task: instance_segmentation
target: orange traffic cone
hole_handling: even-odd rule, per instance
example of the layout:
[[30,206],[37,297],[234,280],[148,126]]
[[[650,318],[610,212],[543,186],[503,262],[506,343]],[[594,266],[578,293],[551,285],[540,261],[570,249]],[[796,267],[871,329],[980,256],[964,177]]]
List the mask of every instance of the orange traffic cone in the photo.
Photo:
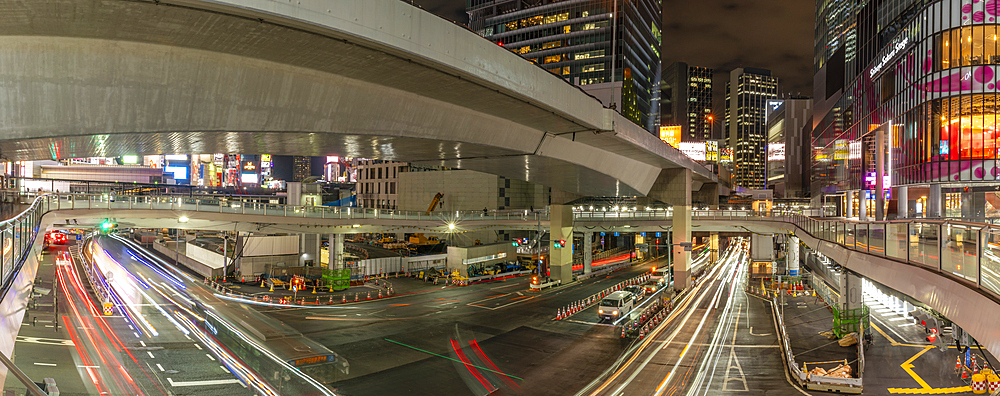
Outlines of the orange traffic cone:
[[955,371],[957,372],[960,370],[961,366],[961,355],[959,355],[956,360],[956,366]]
[[968,371],[963,366],[961,378],[964,380],[967,380],[969,376]]

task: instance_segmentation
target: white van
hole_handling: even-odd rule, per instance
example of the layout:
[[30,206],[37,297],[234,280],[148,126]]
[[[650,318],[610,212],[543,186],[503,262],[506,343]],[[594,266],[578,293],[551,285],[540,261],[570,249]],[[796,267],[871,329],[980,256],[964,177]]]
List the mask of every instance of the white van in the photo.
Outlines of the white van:
[[636,301],[635,295],[627,291],[617,291],[600,300],[598,313],[600,319],[618,319],[632,310]]
[[655,280],[663,279],[664,284],[669,284],[671,279],[670,278],[670,269],[666,267],[662,268],[656,268],[651,272],[650,279]]

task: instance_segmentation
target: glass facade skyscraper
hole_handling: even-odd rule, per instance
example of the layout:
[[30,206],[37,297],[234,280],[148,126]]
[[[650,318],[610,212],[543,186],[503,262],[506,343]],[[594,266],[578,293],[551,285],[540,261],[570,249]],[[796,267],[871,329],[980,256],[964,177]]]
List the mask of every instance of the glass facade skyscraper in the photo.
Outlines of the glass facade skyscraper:
[[[1000,10],[993,1],[967,0],[890,0],[882,1],[819,1],[817,6],[815,99],[814,108],[812,191],[821,191],[844,215],[873,215],[875,184],[881,178],[886,196],[886,213],[892,216],[927,216],[1000,217],[1000,198],[996,191],[1000,174],[1000,137],[998,133],[1000,48],[998,42]],[[877,171],[879,161],[883,163],[881,176]],[[878,136],[884,136],[884,144],[879,144]]]
[[479,34],[579,86],[602,101],[607,106],[615,106],[626,117],[647,129],[657,128],[652,103],[655,90],[659,89],[661,0],[466,0],[470,28]]
[[768,102],[777,97],[778,82],[769,70],[753,68],[740,68],[732,71],[726,87],[726,106],[725,125],[728,146],[732,149],[734,184],[749,189],[764,189],[766,185],[766,165],[767,133],[766,118]]
[[712,89],[712,79],[713,69],[704,67],[691,66],[683,62],[676,62],[671,64],[664,69],[661,88],[660,109],[662,116],[661,125],[676,125],[682,127],[682,141],[702,141],[713,139],[712,130],[714,119],[712,112],[713,100]]

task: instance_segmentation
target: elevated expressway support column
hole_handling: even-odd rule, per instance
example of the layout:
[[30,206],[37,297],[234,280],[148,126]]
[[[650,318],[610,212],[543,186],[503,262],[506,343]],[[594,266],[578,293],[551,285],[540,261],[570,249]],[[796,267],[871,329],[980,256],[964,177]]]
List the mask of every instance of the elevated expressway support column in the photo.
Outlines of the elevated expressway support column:
[[842,309],[846,310],[862,308],[863,300],[861,279],[856,273],[846,270],[841,273],[841,285],[840,304]]
[[308,263],[311,263],[316,266],[319,261],[321,249],[321,234],[300,234],[300,257],[299,262],[300,266],[304,266]]
[[329,234],[328,263],[328,269],[343,269],[344,243],[345,238],[344,234]]
[[692,178],[693,174],[691,169],[681,168],[677,169],[663,169],[647,196],[673,206],[672,225],[672,258],[674,274],[674,286],[676,290],[684,290],[690,282],[691,251],[685,248],[690,247],[691,242]]
[[[572,267],[572,261],[573,255],[572,248],[573,230],[574,222],[573,218],[572,207],[568,205],[551,205],[550,210],[551,214],[550,219],[550,251],[549,264],[550,276],[552,279],[559,280],[564,284],[571,282],[573,280]],[[555,248],[554,241],[565,240],[568,247]]]
[[799,256],[799,238],[794,235],[790,235],[787,239],[786,256],[786,267],[789,276],[798,276],[800,267]]
[[590,274],[592,271],[592,264],[593,260],[592,253],[592,245],[594,234],[593,232],[584,232],[583,235],[583,261],[584,259],[583,268],[584,274]]
[[711,257],[710,258],[712,262],[718,261],[719,247],[719,239],[718,232],[711,232],[708,243]]

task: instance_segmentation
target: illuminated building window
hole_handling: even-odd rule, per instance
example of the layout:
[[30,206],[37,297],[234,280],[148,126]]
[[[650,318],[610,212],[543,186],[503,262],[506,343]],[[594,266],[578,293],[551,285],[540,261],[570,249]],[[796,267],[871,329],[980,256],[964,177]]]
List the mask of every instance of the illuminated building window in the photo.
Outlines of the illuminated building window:
[[587,72],[591,72],[604,71],[605,69],[605,64],[603,63],[597,63],[595,64],[585,65],[583,66],[581,71],[585,73]]

